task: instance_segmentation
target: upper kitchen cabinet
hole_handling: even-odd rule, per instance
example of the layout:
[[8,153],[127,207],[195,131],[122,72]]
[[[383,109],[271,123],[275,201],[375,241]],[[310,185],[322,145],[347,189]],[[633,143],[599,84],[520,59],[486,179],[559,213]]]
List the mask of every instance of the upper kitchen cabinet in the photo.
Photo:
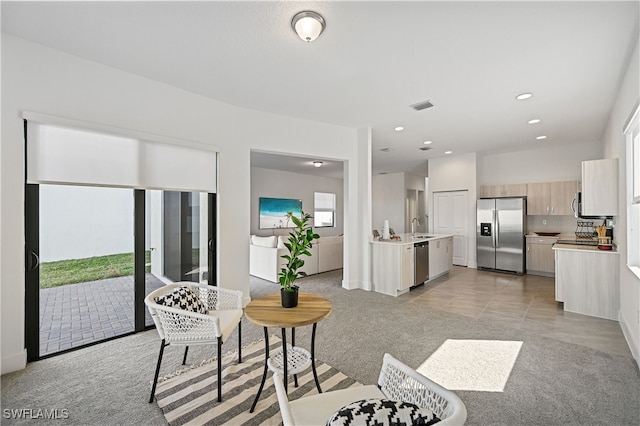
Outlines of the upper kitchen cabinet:
[[527,196],[527,184],[508,184],[506,185],[486,185],[481,186],[480,191],[480,197],[483,198],[513,197]]
[[582,161],[582,214],[589,216],[616,216],[618,213],[618,159],[603,159],[603,160]]
[[577,181],[562,181],[560,182],[555,182],[533,183],[527,184],[527,215],[574,215],[571,206],[571,202],[579,188]]

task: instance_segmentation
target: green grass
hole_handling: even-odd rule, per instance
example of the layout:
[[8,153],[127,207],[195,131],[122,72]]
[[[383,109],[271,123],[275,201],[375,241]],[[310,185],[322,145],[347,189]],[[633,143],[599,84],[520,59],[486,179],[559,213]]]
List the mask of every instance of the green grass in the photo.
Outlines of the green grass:
[[[133,275],[134,271],[134,253],[123,253],[119,254],[80,259],[66,260],[42,263],[40,266],[40,288],[46,288],[57,287],[69,284],[92,281],[110,278]],[[150,251],[146,251],[145,256],[145,264],[150,265]],[[150,273],[150,266],[147,266],[145,271]]]

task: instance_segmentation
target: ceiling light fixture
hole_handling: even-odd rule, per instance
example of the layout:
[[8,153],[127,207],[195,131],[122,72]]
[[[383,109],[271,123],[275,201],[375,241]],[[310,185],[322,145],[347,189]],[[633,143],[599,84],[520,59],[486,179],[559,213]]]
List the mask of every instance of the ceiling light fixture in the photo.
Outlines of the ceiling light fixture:
[[311,11],[303,11],[296,14],[291,21],[292,28],[303,41],[310,42],[318,38],[325,28],[326,24],[324,18],[318,13]]
[[426,141],[424,141],[423,144],[426,145],[432,144],[432,141],[430,140]]
[[547,138],[547,136],[542,135],[535,138],[538,140],[543,140]]
[[528,121],[528,124],[536,124],[541,122],[541,120],[539,119],[532,119]]
[[321,167],[323,164],[323,162],[321,161],[314,161],[313,164],[316,168]]
[[448,155],[452,153],[452,151],[448,150],[449,151],[445,151],[444,154]]
[[516,96],[516,99],[519,100],[523,100],[531,98],[533,96],[532,93],[530,93],[526,92],[528,93],[523,93]]
[[396,127],[395,126],[395,131],[399,132],[404,130],[404,127],[400,126]]

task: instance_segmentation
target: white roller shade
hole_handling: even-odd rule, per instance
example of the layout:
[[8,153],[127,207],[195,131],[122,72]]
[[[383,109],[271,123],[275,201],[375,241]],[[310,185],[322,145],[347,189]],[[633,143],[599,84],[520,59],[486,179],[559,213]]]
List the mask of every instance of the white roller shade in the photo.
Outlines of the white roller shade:
[[194,147],[129,137],[57,124],[46,124],[28,120],[27,139],[27,183],[43,183],[102,186],[202,192],[216,192],[216,168],[217,154],[214,150],[199,149]]

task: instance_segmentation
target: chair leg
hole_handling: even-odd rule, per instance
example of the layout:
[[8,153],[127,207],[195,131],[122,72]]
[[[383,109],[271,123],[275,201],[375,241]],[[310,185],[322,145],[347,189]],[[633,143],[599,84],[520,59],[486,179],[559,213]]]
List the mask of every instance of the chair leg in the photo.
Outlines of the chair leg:
[[185,365],[186,363],[187,355],[189,347],[187,346],[186,345],[185,349],[182,365]]
[[238,324],[238,362],[239,364],[242,363],[242,350],[241,331],[241,320]]
[[218,343],[217,348],[218,357],[217,355],[218,383],[218,394],[217,398],[218,402],[221,402],[222,384],[221,385],[222,376],[221,371],[222,367],[221,354],[222,341],[222,337],[218,337],[217,339]]
[[155,373],[149,401],[149,403],[153,402],[156,387],[160,369],[163,355],[163,353],[165,346],[166,346],[164,338],[161,343],[161,345]]

